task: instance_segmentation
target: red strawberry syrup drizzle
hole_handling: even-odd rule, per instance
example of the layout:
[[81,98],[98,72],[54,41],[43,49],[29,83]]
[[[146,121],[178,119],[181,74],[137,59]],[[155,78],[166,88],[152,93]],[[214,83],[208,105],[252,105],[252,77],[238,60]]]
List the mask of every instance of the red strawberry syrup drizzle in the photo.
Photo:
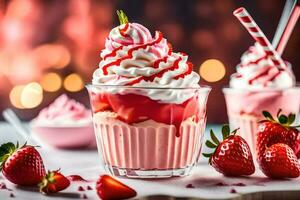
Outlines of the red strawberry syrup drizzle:
[[[152,46],[159,43],[163,38],[162,34],[158,31],[158,38],[153,41],[145,44],[139,45],[128,50],[128,52],[127,56],[125,56],[107,64],[102,67],[103,72],[104,76],[108,74],[108,68],[115,65],[119,66],[121,62],[127,59],[131,59],[133,56],[133,52],[140,49],[144,49],[148,46]],[[152,81],[157,77],[162,77],[162,75],[170,70],[178,69],[178,65],[179,61],[183,58],[179,58],[174,62],[173,66],[170,67],[161,71],[160,72],[149,77],[140,77],[129,83],[126,85],[132,85],[137,83],[141,81],[142,80],[148,81]],[[182,78],[192,72],[193,66],[191,62],[188,62],[188,70],[185,72],[174,77],[175,80]],[[110,54],[105,55],[103,59],[107,59],[108,57],[112,57],[116,55],[117,51],[122,49],[123,47],[124,46],[120,46],[112,51]],[[158,68],[160,62],[166,62],[168,56],[164,57],[159,59],[154,62],[153,67],[154,68]],[[172,51],[172,48],[170,44],[168,44],[169,48],[169,50],[168,55],[171,55]],[[184,57],[187,54],[181,53]]]
[[230,190],[230,193],[234,193],[233,194],[238,192],[233,188]]
[[246,64],[241,65],[241,67],[248,67],[250,65],[256,65],[262,60],[267,59],[267,56],[263,56],[265,57],[262,57],[254,61],[250,61]]
[[123,49],[123,46],[119,46],[121,47],[116,48],[110,53],[104,56],[103,59],[104,60],[108,59],[107,58],[116,56],[117,52],[118,51]]
[[71,181],[75,181],[74,182],[76,181],[87,182],[89,182],[83,178],[79,175],[71,175],[66,177]]
[[241,183],[237,183],[231,184],[234,186],[242,186],[240,187],[246,186],[246,184],[239,182]]
[[[147,82],[149,82],[147,81],[153,82],[154,79],[158,77],[159,78],[163,76],[163,74],[167,72],[167,71],[174,70],[179,68],[179,62],[183,59],[180,57],[174,62],[173,66],[172,66],[168,68],[166,68],[157,73],[147,77],[142,76],[126,84],[127,86],[131,86],[140,82],[143,80]],[[155,64],[157,64],[156,62]]]
[[118,59],[117,60],[107,64],[102,67],[103,73],[105,75],[109,74],[108,73],[108,68],[115,65],[118,66],[119,66],[122,61],[127,59],[131,59],[133,56],[133,52],[139,49],[144,49],[148,46],[152,46],[159,43],[163,38],[162,33],[158,32],[158,37],[153,41],[145,44],[139,45],[128,50],[128,55]]
[[186,188],[194,188],[196,187],[192,184],[188,184],[187,183]]
[[[249,80],[248,83],[251,85],[257,79],[264,76],[269,76],[269,71],[274,68],[271,66],[267,66],[263,68],[263,71],[262,71],[254,77]],[[251,61],[246,64],[241,65],[241,67],[248,67],[250,65],[258,65],[258,64],[261,60],[268,59],[268,55],[266,55],[254,61]],[[268,79],[264,80],[264,86],[266,86],[267,82],[273,81],[279,74],[280,76],[280,74],[283,69],[278,69],[278,72],[269,77]],[[237,77],[235,78],[240,78],[241,76],[241,75]]]
[[78,191],[85,191],[85,189],[81,186],[79,186],[77,190]]
[[88,185],[86,188],[88,190],[93,190],[93,188],[92,187]]
[[219,186],[227,186],[229,185],[223,182],[219,182],[214,185]]
[[6,184],[4,183],[0,183],[0,189],[7,189]]
[[129,27],[129,23],[126,23],[124,27],[125,28],[119,28],[119,31],[122,36],[126,38],[127,37],[129,36],[126,34],[126,32]]
[[12,191],[12,189],[7,188],[6,184],[2,182],[1,184],[0,182],[0,190],[5,190]]
[[225,183],[223,182],[219,182],[214,185],[216,186],[240,186],[241,187],[246,186],[246,184],[241,182],[230,184]]

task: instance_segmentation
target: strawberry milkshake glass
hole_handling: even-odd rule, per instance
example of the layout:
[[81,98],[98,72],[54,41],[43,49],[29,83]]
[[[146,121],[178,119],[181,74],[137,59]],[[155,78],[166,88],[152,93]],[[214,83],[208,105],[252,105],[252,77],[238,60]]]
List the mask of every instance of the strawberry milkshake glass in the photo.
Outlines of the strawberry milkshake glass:
[[262,47],[257,42],[255,46],[251,46],[241,57],[241,62],[237,67],[237,72],[231,76],[230,84],[230,88],[223,88],[227,107],[228,116],[231,128],[236,128],[240,127],[240,135],[246,139],[254,155],[255,155],[256,143],[255,145],[256,137],[257,123],[264,118],[262,114],[263,110],[269,111],[274,116],[281,108],[284,114],[294,113],[297,115],[299,114],[300,98],[300,87],[296,86],[294,74],[292,72],[290,64],[287,63],[288,67],[287,70],[279,70],[267,57]]
[[230,84],[230,88],[225,88],[224,90],[230,124],[234,128],[240,127],[241,129],[240,133],[248,141],[253,152],[256,156],[256,134],[258,126],[257,125],[258,121],[262,120],[262,111],[266,110],[274,115],[281,109],[286,114],[293,113],[299,116],[300,96],[300,88],[296,86],[295,77],[289,63],[284,61],[279,53],[273,46],[245,8],[242,7],[235,10],[233,13],[250,34],[257,43],[242,55],[241,62],[237,67],[237,72],[231,76]]
[[106,41],[105,48],[101,53],[101,61],[98,69],[94,72],[92,83],[87,85],[93,113],[94,126],[99,153],[102,157],[107,169],[112,175],[136,178],[157,178],[188,175],[199,159],[204,131],[206,123],[206,104],[210,88],[199,86],[199,75],[192,70],[192,65],[187,59],[187,55],[173,52],[170,45],[160,32],[156,32],[155,38],[151,35],[148,29],[140,24],[128,22],[123,12],[119,17],[121,25],[112,29]]

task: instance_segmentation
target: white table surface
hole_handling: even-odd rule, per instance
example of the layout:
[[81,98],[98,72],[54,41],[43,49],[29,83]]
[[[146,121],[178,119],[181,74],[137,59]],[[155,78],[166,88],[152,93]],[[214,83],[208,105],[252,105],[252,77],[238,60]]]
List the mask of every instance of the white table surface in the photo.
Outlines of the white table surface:
[[[288,180],[271,180],[265,177],[257,167],[256,173],[249,178],[227,178],[216,172],[213,168],[208,165],[206,160],[201,160],[200,164],[194,169],[192,175],[188,177],[156,180],[119,179],[125,183],[132,187],[137,191],[138,195],[135,199],[176,199],[166,196],[181,197],[186,197],[194,199],[261,199],[268,198],[279,199],[288,197],[292,197],[295,199],[300,198],[300,179]],[[47,199],[59,199],[63,200],[76,199],[83,199],[84,193],[90,199],[98,199],[94,188],[97,177],[105,172],[98,154],[96,150],[60,150],[45,148],[40,148],[39,150],[43,158],[45,166],[49,169],[56,169],[61,168],[62,173],[66,175],[78,174],[84,178],[92,181],[87,183],[79,182],[73,182],[69,188],[64,191],[52,196],[45,196],[37,192],[35,188],[28,188],[15,186],[0,176],[0,183],[5,183],[12,191],[0,189],[0,200],[11,199],[26,199],[30,200]],[[13,128],[5,123],[0,123],[0,144],[10,141],[16,142],[18,139]],[[80,192],[78,190],[79,185],[85,187],[88,185],[94,189]],[[196,188],[186,188],[186,184],[192,184]],[[215,186],[219,183],[224,183],[228,186]],[[235,186],[239,183],[243,183],[247,186]],[[230,193],[231,189],[235,189],[237,193]],[[273,191],[265,193],[254,193],[262,191]],[[10,199],[11,192],[15,197]],[[167,195],[161,196],[150,197],[153,195]],[[218,130],[221,126],[213,126]],[[211,126],[209,126],[206,131],[207,132]],[[280,191],[290,191],[284,193]]]

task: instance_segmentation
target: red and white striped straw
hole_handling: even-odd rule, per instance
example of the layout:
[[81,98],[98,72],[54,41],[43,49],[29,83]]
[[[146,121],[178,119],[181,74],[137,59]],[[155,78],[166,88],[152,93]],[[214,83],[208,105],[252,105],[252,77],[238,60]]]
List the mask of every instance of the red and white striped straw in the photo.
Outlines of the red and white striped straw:
[[277,52],[281,55],[283,52],[293,30],[300,15],[300,6],[296,6],[293,10],[287,25],[282,36],[280,40],[277,48]]
[[278,68],[285,69],[286,65],[276,50],[275,50],[270,42],[262,31],[250,15],[245,8],[241,7],[241,8],[236,9],[233,13],[239,20],[242,24],[248,31],[253,38],[262,46],[264,50],[267,55]]

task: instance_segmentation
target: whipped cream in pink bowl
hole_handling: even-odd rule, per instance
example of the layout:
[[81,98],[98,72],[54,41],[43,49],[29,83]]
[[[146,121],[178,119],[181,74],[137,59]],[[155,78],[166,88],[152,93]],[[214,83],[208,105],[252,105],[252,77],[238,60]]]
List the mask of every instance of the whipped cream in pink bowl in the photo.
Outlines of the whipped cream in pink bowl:
[[91,111],[80,103],[74,100],[69,98],[67,95],[63,94],[47,107],[41,110],[37,117],[33,119],[30,123],[31,128],[37,137],[43,142],[55,147],[62,148],[71,148],[94,147],[96,146],[92,122]]
[[92,122],[91,111],[85,107],[85,106],[80,103],[75,101],[76,100],[70,99],[66,94],[62,94],[64,95],[59,96],[56,100],[47,107],[41,110],[37,117],[33,119],[32,123],[37,126],[48,126],[52,127],[53,126],[57,127],[58,126],[64,127],[73,126],[71,127],[78,126],[84,126],[92,124]]

